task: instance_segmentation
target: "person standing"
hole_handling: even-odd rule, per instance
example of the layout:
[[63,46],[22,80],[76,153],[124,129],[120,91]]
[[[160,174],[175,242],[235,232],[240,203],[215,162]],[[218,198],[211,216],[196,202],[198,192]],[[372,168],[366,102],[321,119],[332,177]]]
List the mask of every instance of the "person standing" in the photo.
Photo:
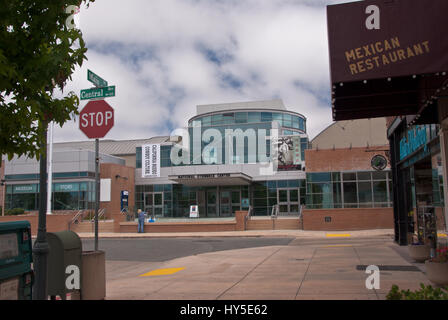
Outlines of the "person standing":
[[140,209],[138,209],[138,233],[144,233],[145,214],[141,209]]

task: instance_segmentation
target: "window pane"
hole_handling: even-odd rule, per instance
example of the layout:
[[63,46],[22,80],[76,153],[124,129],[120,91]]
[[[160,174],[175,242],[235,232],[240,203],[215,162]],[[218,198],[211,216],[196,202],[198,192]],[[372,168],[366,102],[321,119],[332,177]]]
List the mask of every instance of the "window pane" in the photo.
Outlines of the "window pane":
[[288,114],[284,114],[283,121],[283,126],[288,127],[292,127],[292,116]]
[[343,183],[344,201],[344,203],[357,203],[357,197],[356,182],[350,182],[348,183]]
[[371,176],[370,172],[358,172],[357,174],[358,176],[358,180],[370,181],[371,180]]
[[386,176],[387,172],[381,171],[374,171],[376,172],[372,172],[372,176],[373,180],[385,180],[386,178]]
[[343,173],[343,180],[346,181],[355,181],[356,179],[356,173]]
[[358,192],[359,202],[372,202],[372,197],[371,182],[358,182]]
[[293,116],[293,120],[292,125],[293,128],[300,129],[299,121],[299,117],[295,116]]
[[375,181],[377,182],[373,182],[373,186],[374,200],[376,202],[387,202],[387,188],[386,181]]
[[247,113],[245,112],[238,112],[240,113],[235,113],[235,122],[238,123],[246,123],[247,121]]
[[283,124],[283,115],[280,113],[274,113],[272,114],[273,120],[273,121],[277,121],[281,127]]
[[330,173],[311,173],[307,174],[307,181],[310,182],[329,182],[331,181],[331,177]]
[[249,112],[248,115],[248,122],[250,123],[261,122],[261,113],[259,112]]
[[202,118],[202,126],[210,126],[211,124],[211,116],[206,116]]
[[289,193],[290,198],[290,202],[297,202],[299,201],[298,196],[298,190],[290,190]]
[[213,115],[212,118],[212,123],[213,125],[217,125],[222,124],[222,114],[216,114],[218,115]]
[[272,113],[268,112],[262,112],[261,115],[261,121],[264,122],[271,122],[272,120]]

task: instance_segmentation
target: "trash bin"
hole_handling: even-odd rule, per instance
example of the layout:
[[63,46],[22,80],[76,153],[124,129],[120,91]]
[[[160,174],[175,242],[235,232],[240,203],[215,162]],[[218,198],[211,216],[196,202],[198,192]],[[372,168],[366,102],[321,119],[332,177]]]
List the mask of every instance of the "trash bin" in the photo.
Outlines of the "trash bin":
[[31,228],[29,221],[15,221],[0,223],[0,300],[32,300],[32,287],[34,279],[34,275],[31,268],[32,260],[32,251]]
[[50,251],[48,257],[48,276],[47,280],[48,286],[48,295],[53,297],[60,296],[64,301],[66,298],[68,293],[77,292],[81,289],[82,261],[82,242],[78,235],[72,231],[61,231],[63,232],[47,233],[47,239]]

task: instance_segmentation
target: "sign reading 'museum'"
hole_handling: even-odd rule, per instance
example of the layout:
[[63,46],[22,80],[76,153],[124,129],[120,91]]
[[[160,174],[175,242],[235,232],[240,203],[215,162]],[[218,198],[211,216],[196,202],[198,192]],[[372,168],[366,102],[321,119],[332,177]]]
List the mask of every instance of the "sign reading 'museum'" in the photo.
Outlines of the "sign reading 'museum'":
[[160,177],[160,144],[150,144],[142,146],[142,178],[155,177]]
[[448,70],[448,37],[444,34],[448,27],[448,0],[400,0],[388,1],[371,0],[327,6],[328,33],[330,57],[331,81],[335,83],[430,73],[435,73]]

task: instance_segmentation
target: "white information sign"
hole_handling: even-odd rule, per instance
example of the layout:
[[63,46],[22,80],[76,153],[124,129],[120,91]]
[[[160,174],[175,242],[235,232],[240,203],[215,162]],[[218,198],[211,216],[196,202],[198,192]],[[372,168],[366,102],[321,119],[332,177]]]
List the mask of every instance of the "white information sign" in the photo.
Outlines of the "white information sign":
[[142,178],[149,178],[160,177],[160,144],[150,144],[142,146]]
[[190,206],[190,218],[199,218],[198,206],[197,205],[194,205]]

